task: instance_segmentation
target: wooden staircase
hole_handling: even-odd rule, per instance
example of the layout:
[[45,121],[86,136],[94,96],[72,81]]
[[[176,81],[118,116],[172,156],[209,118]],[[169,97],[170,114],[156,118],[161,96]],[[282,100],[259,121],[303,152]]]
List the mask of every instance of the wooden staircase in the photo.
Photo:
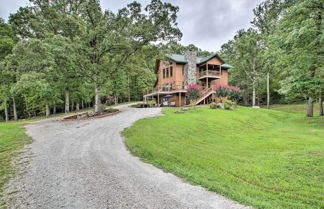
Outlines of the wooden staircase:
[[209,96],[216,91],[214,89],[213,87],[209,87],[211,88],[207,88],[200,92],[200,94],[201,96],[197,99],[196,104],[197,105],[200,103]]

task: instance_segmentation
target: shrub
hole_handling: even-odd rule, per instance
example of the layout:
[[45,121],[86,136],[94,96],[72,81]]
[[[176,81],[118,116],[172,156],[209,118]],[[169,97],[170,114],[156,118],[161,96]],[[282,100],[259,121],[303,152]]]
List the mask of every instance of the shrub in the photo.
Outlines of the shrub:
[[217,109],[221,108],[220,104],[213,102],[210,104],[210,108],[213,109]]
[[104,110],[104,112],[111,113],[119,111],[117,110],[119,109],[111,108],[112,107],[109,108]]
[[215,95],[219,98],[227,97],[232,100],[237,101],[242,97],[242,92],[243,92],[239,87],[227,85],[218,84],[213,87],[215,90]]
[[224,109],[229,110],[235,109],[234,108],[236,103],[230,100],[227,100],[224,104]]
[[190,101],[191,102],[192,102],[199,98],[200,97],[200,93],[201,87],[199,85],[195,84],[189,84],[187,87],[187,96]]

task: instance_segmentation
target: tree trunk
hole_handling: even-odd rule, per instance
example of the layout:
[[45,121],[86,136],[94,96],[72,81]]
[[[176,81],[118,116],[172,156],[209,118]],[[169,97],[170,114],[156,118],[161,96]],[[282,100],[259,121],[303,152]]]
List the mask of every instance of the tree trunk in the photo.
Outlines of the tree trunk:
[[74,111],[74,101],[72,101],[71,107],[71,111]]
[[307,113],[307,117],[313,117],[313,98],[310,97],[308,100]]
[[81,100],[81,109],[84,109],[84,102],[85,101]]
[[69,113],[69,90],[65,90],[65,113]]
[[56,102],[54,102],[53,105],[53,114],[56,114]]
[[130,98],[130,80],[128,75],[128,101],[129,103],[131,99]]
[[270,107],[270,74],[271,73],[267,72],[267,109],[271,108]]
[[116,95],[114,98],[114,104],[117,105],[118,103],[118,97]]
[[50,108],[48,104],[47,103],[45,108],[46,110],[46,116],[50,116]]
[[17,121],[18,119],[16,105],[15,97],[13,95],[12,99],[13,103],[13,108],[14,120]]
[[8,122],[9,120],[8,110],[7,101],[4,101],[5,105],[4,109],[5,108],[4,110],[5,112],[5,121]]
[[76,104],[76,111],[79,111],[80,109],[80,103],[78,101]]
[[97,113],[101,111],[100,107],[101,103],[100,96],[99,97],[99,92],[100,90],[98,86],[96,86],[95,89],[95,112]]
[[319,99],[320,112],[320,116],[324,116],[323,105],[323,101],[321,95]]
[[255,106],[256,98],[256,93],[255,82],[253,82],[253,89],[252,102],[252,106]]

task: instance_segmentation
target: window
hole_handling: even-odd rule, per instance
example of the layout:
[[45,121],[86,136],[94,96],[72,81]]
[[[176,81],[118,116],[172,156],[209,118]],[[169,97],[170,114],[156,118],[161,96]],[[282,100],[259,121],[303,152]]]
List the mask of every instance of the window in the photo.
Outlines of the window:
[[165,69],[163,69],[163,78],[165,78]]
[[173,77],[173,68],[174,67],[170,66],[170,77]]
[[166,68],[166,76],[164,77],[168,78],[169,76],[169,70],[170,69]]
[[182,75],[184,75],[184,71],[185,65],[182,65]]

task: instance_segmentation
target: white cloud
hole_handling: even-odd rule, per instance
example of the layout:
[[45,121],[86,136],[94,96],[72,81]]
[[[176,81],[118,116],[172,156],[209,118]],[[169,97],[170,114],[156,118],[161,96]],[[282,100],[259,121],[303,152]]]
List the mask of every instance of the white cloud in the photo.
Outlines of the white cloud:
[[[181,43],[186,45],[193,44],[205,50],[216,51],[220,49],[221,45],[225,43],[233,37],[236,31],[243,28],[248,28],[253,17],[252,9],[256,7],[263,0],[166,0],[164,0],[180,7],[180,11],[178,14],[178,19],[179,27],[183,33],[183,38]],[[7,19],[10,13],[14,13],[20,6],[26,6],[28,1],[26,0],[0,0],[1,5],[0,10],[0,17]],[[108,9],[115,12],[119,9],[124,7],[134,0],[101,0],[102,9]],[[148,0],[137,0],[144,5],[150,2]]]

